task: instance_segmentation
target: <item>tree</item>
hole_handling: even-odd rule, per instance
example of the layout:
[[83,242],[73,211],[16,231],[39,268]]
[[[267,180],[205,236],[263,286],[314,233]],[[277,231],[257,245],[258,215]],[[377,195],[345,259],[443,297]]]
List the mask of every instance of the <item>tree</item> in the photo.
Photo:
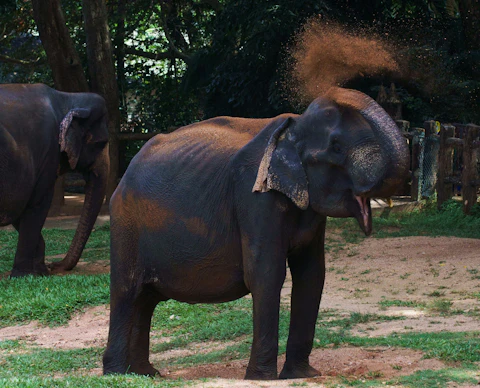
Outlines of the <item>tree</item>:
[[111,196],[116,187],[118,175],[118,165],[119,161],[118,150],[118,134],[120,126],[120,120],[118,94],[118,90],[113,59],[113,53],[109,31],[106,5],[103,0],[83,0],[83,11],[86,35],[88,65],[90,77],[91,90],[98,93],[104,97],[106,101],[109,117],[110,174],[107,186],[107,199]]
[[48,62],[52,72],[55,88],[62,91],[73,92],[85,92],[89,90],[87,82],[78,53],[75,48],[66,24],[60,2],[60,0],[32,0],[33,10],[33,14],[42,43],[46,53]]

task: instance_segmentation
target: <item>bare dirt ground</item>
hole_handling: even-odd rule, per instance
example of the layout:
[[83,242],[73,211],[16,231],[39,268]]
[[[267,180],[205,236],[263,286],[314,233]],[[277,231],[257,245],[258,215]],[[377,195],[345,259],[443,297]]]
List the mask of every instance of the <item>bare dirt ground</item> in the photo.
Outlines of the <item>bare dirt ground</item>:
[[[334,311],[337,316],[349,316],[353,312],[405,316],[404,320],[382,321],[356,325],[351,332],[359,336],[383,336],[395,332],[480,331],[480,299],[474,295],[480,295],[480,240],[455,238],[407,237],[409,238],[366,239],[359,244],[341,244],[341,250],[332,249],[327,255],[327,274],[320,314]],[[421,352],[408,349],[340,347],[314,350],[311,357],[311,364],[322,372],[322,377],[304,380],[311,386],[319,386],[340,376],[359,379],[377,376],[387,380],[397,376],[412,374],[416,370],[445,368],[446,363],[433,359],[423,359]],[[108,306],[99,306],[87,310],[72,319],[68,326],[52,328],[40,327],[37,323],[0,329],[0,339],[21,339],[33,345],[42,347],[67,349],[105,346],[108,329]],[[197,386],[214,387],[234,386],[243,387],[266,387],[291,386],[293,382],[246,382],[242,380],[248,360],[239,360],[226,363],[203,365],[182,369],[171,368],[160,371],[168,378],[194,380]],[[226,345],[221,343],[197,343],[181,350],[172,350],[150,356],[154,366],[158,361],[198,353],[205,353]],[[108,272],[106,263],[92,263],[79,263],[76,273]],[[282,294],[284,303],[288,303],[292,282],[287,278]],[[411,301],[412,307],[388,307],[388,301]],[[339,233],[331,232],[327,236],[327,243],[335,243],[339,238]],[[454,314],[439,314],[445,308],[449,309]],[[278,362],[280,368],[284,359],[283,355]],[[382,300],[387,307],[379,305]],[[100,368],[92,373],[101,373]]]

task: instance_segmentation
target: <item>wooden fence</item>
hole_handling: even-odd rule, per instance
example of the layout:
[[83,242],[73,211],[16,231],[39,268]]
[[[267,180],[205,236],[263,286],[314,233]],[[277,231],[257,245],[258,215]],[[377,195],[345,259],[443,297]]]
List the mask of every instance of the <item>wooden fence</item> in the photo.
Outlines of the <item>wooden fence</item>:
[[[467,125],[457,124],[444,124],[434,121],[426,121],[423,128],[415,128],[409,129],[409,121],[396,121],[404,136],[409,139],[411,154],[411,182],[410,193],[412,200],[418,200],[424,197],[422,187],[428,179],[425,173],[432,174],[430,180],[435,182],[435,190],[437,194],[437,203],[439,208],[447,200],[457,193],[462,197],[464,213],[469,214],[473,206],[477,201],[477,193],[480,186],[478,153],[477,151],[480,146],[480,126],[472,124]],[[427,169],[427,157],[433,167],[432,172]],[[433,144],[437,143],[437,147],[425,148],[428,143]]]

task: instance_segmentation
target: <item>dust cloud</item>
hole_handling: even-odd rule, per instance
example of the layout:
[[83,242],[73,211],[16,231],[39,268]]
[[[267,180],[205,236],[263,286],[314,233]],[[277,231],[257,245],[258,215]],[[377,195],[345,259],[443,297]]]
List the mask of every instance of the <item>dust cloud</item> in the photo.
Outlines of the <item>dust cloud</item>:
[[302,30],[296,37],[290,50],[291,60],[289,75],[286,86],[298,102],[308,102],[322,94],[332,86],[341,86],[347,81],[357,76],[374,75],[398,72],[399,66],[393,55],[393,47],[374,33],[368,33],[364,31],[350,31],[345,27],[318,18],[308,21]]

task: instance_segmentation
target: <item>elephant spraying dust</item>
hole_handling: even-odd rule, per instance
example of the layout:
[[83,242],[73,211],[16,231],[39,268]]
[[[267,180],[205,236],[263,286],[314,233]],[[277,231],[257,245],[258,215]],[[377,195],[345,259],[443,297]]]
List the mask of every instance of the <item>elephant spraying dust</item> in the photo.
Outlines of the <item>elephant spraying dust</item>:
[[372,231],[370,197],[389,197],[404,180],[408,172],[408,147],[395,123],[375,101],[358,91],[332,87],[324,97],[315,99],[302,115],[285,114],[269,119],[253,119],[220,117],[193,124],[166,135],[158,135],[147,143],[134,158],[111,199],[111,310],[108,343],[103,360],[105,374],[133,372],[152,376],[159,372],[149,363],[149,334],[152,314],[158,302],[172,299],[189,303],[214,303],[232,301],[251,292],[253,300],[253,341],[246,379],[277,379],[278,332],[280,293],[286,275],[287,263],[292,275],[291,317],[285,362],[279,378],[297,378],[315,376],[318,372],[309,363],[325,274],[324,248],[326,217],[355,217],[366,235]]
[[108,145],[107,111],[104,99],[99,95],[92,93],[66,93],[57,91],[41,84],[0,84],[0,226],[12,224],[18,232],[19,238],[11,278],[29,275],[45,275],[49,273],[45,263],[45,244],[41,231],[51,205],[56,177],[71,168],[83,173],[87,182],[85,200],[77,230],[65,259],[52,265],[55,269],[66,270],[72,269],[78,261],[89,236],[104,199],[109,166]]

